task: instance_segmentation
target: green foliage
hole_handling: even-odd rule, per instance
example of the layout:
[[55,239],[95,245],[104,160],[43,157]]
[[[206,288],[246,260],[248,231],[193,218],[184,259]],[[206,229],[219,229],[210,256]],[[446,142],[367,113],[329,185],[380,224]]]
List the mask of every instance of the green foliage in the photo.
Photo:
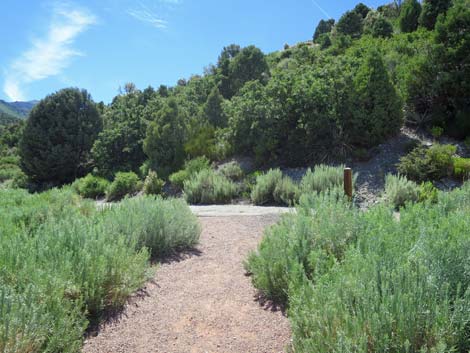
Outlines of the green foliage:
[[376,38],[390,38],[393,34],[394,31],[392,23],[378,12],[374,11],[370,11],[364,21],[364,33],[369,34]]
[[273,197],[276,204],[281,205],[289,206],[293,206],[298,203],[300,195],[300,191],[298,185],[293,182],[289,177],[283,177],[280,181],[276,186],[273,193]]
[[365,19],[370,12],[371,11],[372,11],[369,7],[362,3],[358,3],[353,10],[355,12],[359,14],[362,18],[363,19]]
[[419,189],[419,194],[418,201],[420,202],[424,202],[437,203],[438,199],[438,189],[434,186],[432,182],[424,182],[420,184]]
[[419,19],[419,23],[423,26],[429,30],[433,30],[439,15],[447,11],[451,4],[451,0],[423,0],[422,11]]
[[244,175],[244,173],[239,163],[235,161],[223,164],[219,169],[219,172],[223,175],[229,179],[233,181],[239,181],[243,179]]
[[201,171],[206,169],[210,169],[210,161],[205,157],[199,157],[185,162],[184,169],[174,173],[169,177],[170,182],[174,185],[181,189],[182,189],[186,180],[188,180]]
[[251,198],[252,202],[256,205],[265,205],[274,204],[277,202],[274,198],[274,192],[276,188],[282,181],[283,177],[282,173],[280,169],[270,169],[267,173],[259,175],[256,179],[256,183],[252,190],[251,194]]
[[183,165],[185,156],[184,152],[185,130],[184,119],[175,100],[169,100],[157,114],[156,119],[149,125],[144,142],[144,151],[148,157],[152,168],[158,172],[158,174],[165,178],[178,169]]
[[238,188],[233,182],[221,174],[211,169],[203,169],[184,182],[184,195],[186,200],[191,204],[224,204],[229,203],[238,195]]
[[183,201],[175,200],[165,201],[160,198],[144,197],[126,201],[116,206],[99,211],[93,202],[83,201],[69,189],[58,190],[54,189],[46,193],[32,195],[20,190],[0,190],[0,302],[0,349],[5,352],[79,352],[88,322],[96,323],[105,311],[119,309],[124,305],[128,296],[142,286],[149,274],[149,255],[157,257],[184,248],[193,246],[201,233],[197,220]]
[[[146,124],[143,118],[143,112],[144,108],[140,101],[140,96],[139,92],[135,92],[116,96],[110,106],[106,108],[104,115],[104,128],[93,146],[92,155],[99,174],[110,179],[119,171],[128,170],[136,172],[146,159],[143,150],[142,142],[145,136]],[[159,106],[154,102],[148,104],[148,106],[154,109]]]
[[135,246],[136,250],[147,248],[152,259],[158,259],[177,251],[184,250],[193,246],[198,242],[201,229],[197,218],[191,211],[185,202],[180,199],[171,199],[165,200],[160,197],[145,196],[137,198],[127,199],[107,210],[110,229],[118,234],[128,234],[130,240],[135,241]]
[[103,178],[95,176],[89,173],[86,177],[77,180],[71,185],[79,195],[85,198],[96,199],[105,196],[106,192],[110,185],[109,181]]
[[[470,4],[464,0],[455,0],[447,15],[439,17],[436,27],[436,41],[438,45],[438,53],[436,56],[440,71],[445,71],[444,75],[438,74],[437,79],[439,86],[434,108],[438,111],[437,107],[440,105],[446,105],[450,108],[446,111],[447,118],[445,123],[447,128],[448,133],[459,138],[464,138],[470,134],[470,102],[465,98],[470,89],[470,67],[467,65],[470,54]],[[447,3],[443,1],[442,7],[446,9]]]
[[435,139],[439,139],[442,135],[444,130],[443,129],[443,128],[436,126],[435,126],[431,128],[431,133]]
[[102,120],[95,104],[88,93],[84,90],[69,88],[48,96],[36,105],[30,115],[25,127],[20,145],[21,168],[32,181],[40,184],[43,183],[62,184],[70,182],[83,175],[90,169],[90,151],[97,136],[102,127]]
[[[359,69],[354,81],[355,88],[357,92],[352,120],[347,130],[351,140],[354,144],[362,146],[373,146],[388,137],[398,133],[403,121],[402,105],[402,101],[391,81],[382,57],[379,52],[372,50],[366,54],[365,59]],[[374,105],[369,103],[374,101]]]
[[159,179],[157,173],[153,171],[149,171],[149,172],[144,181],[143,187],[142,190],[145,195],[159,195],[162,193],[165,182],[163,180]]
[[223,110],[222,106],[224,99],[220,93],[218,88],[214,87],[209,96],[206,103],[203,107],[203,115],[206,120],[213,126],[217,128],[221,127],[225,127],[227,124],[227,120]]
[[319,35],[321,36],[317,39],[316,43],[320,45],[321,50],[324,50],[329,48],[330,46],[331,48],[332,43],[331,39],[330,34],[324,33],[326,34]]
[[408,180],[405,176],[388,174],[385,180],[385,197],[387,201],[397,209],[405,205],[409,202],[418,202],[420,195],[420,188],[415,182]]
[[418,27],[418,23],[419,19],[422,9],[420,2],[416,0],[405,0],[401,7],[400,12],[399,22],[400,30],[405,33],[408,33],[416,31]]
[[470,177],[470,158],[465,158],[455,157],[453,158],[454,174],[455,176],[462,179],[469,179]]
[[363,29],[363,18],[361,14],[355,11],[347,11],[338,21],[336,26],[336,30],[341,34],[350,36],[353,38],[358,38],[362,35]]
[[453,156],[456,152],[456,147],[452,145],[444,145],[436,144],[428,149],[421,147],[417,147],[407,155],[401,158],[398,167],[398,172],[415,181],[421,182],[422,181],[437,180],[447,176],[451,175],[453,168]]
[[115,176],[114,180],[109,186],[106,195],[107,200],[112,201],[117,201],[123,198],[127,195],[132,195],[138,192],[142,188],[141,182],[138,176],[133,172],[118,172]]
[[[435,27],[432,44],[426,52],[426,56],[421,59],[411,73],[408,86],[408,105],[413,114],[419,117],[421,125],[430,126],[442,126],[446,134],[463,139],[470,134],[470,106],[465,94],[470,90],[470,69],[466,63],[470,53],[470,37],[469,33],[470,23],[470,7],[467,0],[456,0],[448,10],[446,15],[439,16]],[[423,14],[426,8],[432,12],[444,13],[451,1],[426,1],[423,6]]]
[[[302,179],[300,185],[301,192],[304,194],[313,193],[319,193],[324,192],[338,188],[343,188],[344,182],[344,170],[345,166],[341,165],[336,167],[321,164],[314,167],[314,170],[308,169],[308,170]],[[353,186],[357,177],[358,176],[354,176]]]
[[253,274],[252,280],[254,285],[268,298],[287,304],[289,284],[298,275],[297,270],[305,271],[306,276],[314,281],[326,272],[344,257],[344,253],[348,244],[356,238],[359,219],[358,213],[351,208],[351,203],[334,193],[327,193],[316,195],[306,195],[302,196],[296,215],[291,214],[284,216],[278,224],[266,230],[265,235],[256,253],[251,253],[246,264],[247,270]]
[[440,193],[437,204],[428,203],[410,204],[401,211],[400,221],[396,219],[390,208],[379,205],[365,212],[359,212],[346,201],[336,195],[303,196],[297,214],[285,215],[279,224],[267,230],[257,252],[250,255],[247,266],[256,287],[269,298],[287,303],[292,327],[293,349],[300,353],[323,352],[467,352],[470,346],[468,331],[468,314],[470,277],[468,273],[470,242],[468,238],[470,220],[467,216],[470,209],[470,184],[465,184],[462,189],[449,193]]
[[333,28],[335,23],[334,19],[325,20],[321,19],[316,28],[314,33],[313,40],[315,43],[319,43],[319,40],[321,36],[325,34],[329,34]]
[[231,143],[237,153],[253,153],[258,160],[263,160],[273,148],[271,140],[272,137],[270,133],[272,124],[269,115],[270,111],[268,95],[264,86],[259,81],[247,83],[238,95],[233,98],[224,108],[229,118],[230,135]]
[[216,131],[214,127],[208,123],[204,121],[197,121],[193,123],[190,129],[188,140],[184,146],[184,150],[189,158],[194,158],[204,156],[208,158],[214,159],[218,158],[217,144],[217,140]]
[[262,51],[254,46],[249,46],[242,49],[234,58],[230,63],[230,75],[231,89],[233,94],[237,94],[242,87],[249,81],[257,81],[263,82],[267,80],[270,72],[266,60],[265,56]]

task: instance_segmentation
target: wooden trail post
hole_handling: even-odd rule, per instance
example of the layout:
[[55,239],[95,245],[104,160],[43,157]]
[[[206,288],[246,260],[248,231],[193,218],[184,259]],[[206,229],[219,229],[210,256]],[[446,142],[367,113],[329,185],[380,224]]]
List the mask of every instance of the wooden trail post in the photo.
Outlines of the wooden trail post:
[[344,189],[345,193],[351,201],[353,192],[352,173],[352,169],[350,168],[345,168],[344,171]]

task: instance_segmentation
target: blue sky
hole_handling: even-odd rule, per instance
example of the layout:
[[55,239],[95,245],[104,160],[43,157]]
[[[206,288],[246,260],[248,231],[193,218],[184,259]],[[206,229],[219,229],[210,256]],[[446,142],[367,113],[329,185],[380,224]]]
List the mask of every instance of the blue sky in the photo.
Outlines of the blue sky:
[[[205,66],[216,61],[223,46],[234,43],[244,46],[254,44],[267,53],[282,48],[285,43],[291,44],[311,38],[316,25],[321,18],[333,17],[337,19],[342,13],[356,5],[356,0],[332,1],[328,0],[171,0],[85,0],[79,1],[3,0],[0,15],[0,98],[8,101],[39,99],[66,86],[86,88],[96,101],[109,102],[125,82],[134,82],[139,89],[150,85],[157,87],[161,84],[174,85],[179,78],[187,78],[194,74],[201,74]],[[372,7],[380,6],[385,1],[372,0],[363,2]]]

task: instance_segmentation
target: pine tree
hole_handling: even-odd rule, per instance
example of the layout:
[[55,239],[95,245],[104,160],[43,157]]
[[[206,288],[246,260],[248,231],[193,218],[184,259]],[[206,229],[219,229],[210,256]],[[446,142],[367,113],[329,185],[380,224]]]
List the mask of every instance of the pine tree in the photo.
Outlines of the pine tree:
[[203,112],[204,116],[211,125],[217,128],[222,127],[226,127],[227,123],[227,120],[222,108],[222,104],[224,100],[217,87],[214,87],[209,96],[203,108]]
[[439,15],[446,12],[450,6],[452,1],[450,0],[424,0],[422,7],[422,10],[419,21],[420,25],[421,25],[430,30],[434,29],[437,19]]
[[334,27],[335,21],[334,19],[324,20],[322,19],[317,26],[314,33],[313,40],[316,44],[317,43],[321,35],[324,34],[330,33],[333,27]]
[[155,120],[148,127],[143,146],[145,154],[148,156],[151,169],[157,172],[159,176],[165,178],[174,171],[179,169],[183,164],[185,155],[184,151],[185,135],[184,120],[175,100],[171,98],[158,112]]
[[400,14],[399,21],[400,28],[402,32],[407,33],[414,32],[418,28],[419,20],[420,15],[422,10],[421,4],[416,0],[406,0],[403,4],[401,8]]
[[87,91],[73,88],[68,88],[48,96],[37,104],[30,114],[20,145],[21,167],[27,176],[35,183],[49,183],[58,185],[70,182],[76,178],[84,175],[89,171],[90,151],[95,140],[102,127],[102,121],[96,105]]
[[363,19],[362,15],[354,11],[348,11],[340,18],[337,24],[336,28],[338,32],[342,34],[351,36],[353,38],[357,38],[361,36],[363,29]]
[[377,50],[371,50],[367,55],[357,73],[354,82],[355,99],[356,105],[353,112],[353,121],[346,131],[350,137],[350,142],[354,144],[366,147],[375,145],[387,137],[398,133],[401,126],[403,117],[401,100],[390,78],[381,55]]

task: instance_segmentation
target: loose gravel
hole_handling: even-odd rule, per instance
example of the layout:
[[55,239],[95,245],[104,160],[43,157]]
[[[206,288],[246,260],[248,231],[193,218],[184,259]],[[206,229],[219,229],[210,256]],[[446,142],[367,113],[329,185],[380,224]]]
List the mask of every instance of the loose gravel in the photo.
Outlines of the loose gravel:
[[83,353],[151,353],[155,352],[168,353],[203,353],[207,352],[240,353],[258,353],[284,352],[290,341],[290,330],[288,320],[280,310],[259,300],[257,294],[243,268],[243,262],[250,251],[256,248],[264,229],[278,221],[278,215],[249,216],[234,216],[229,217],[200,217],[203,229],[199,246],[195,250],[160,265],[152,282],[147,284],[140,294],[131,299],[124,312],[115,320],[104,325],[95,337],[89,337],[84,344]]

